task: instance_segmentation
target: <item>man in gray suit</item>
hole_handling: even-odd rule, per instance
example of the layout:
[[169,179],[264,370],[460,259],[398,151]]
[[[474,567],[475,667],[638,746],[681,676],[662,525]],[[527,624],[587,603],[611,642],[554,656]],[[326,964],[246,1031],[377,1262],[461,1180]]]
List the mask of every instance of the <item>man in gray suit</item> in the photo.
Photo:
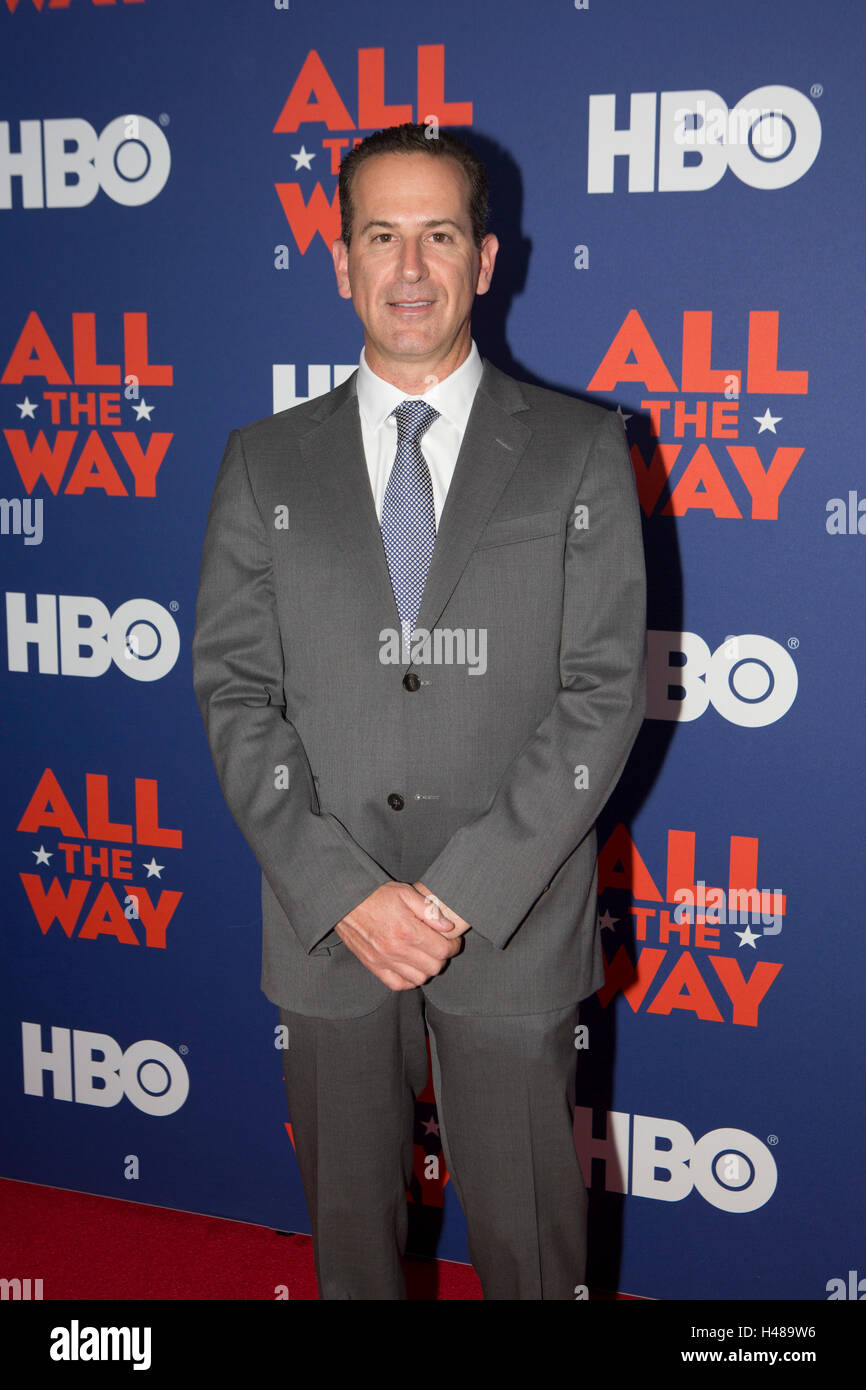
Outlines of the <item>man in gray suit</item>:
[[572,1139],[577,1004],[603,982],[595,896],[595,820],[617,782],[643,717],[645,609],[643,552],[633,473],[617,414],[514,380],[480,359],[469,329],[473,299],[490,287],[498,243],[485,229],[487,182],[481,161],[455,138],[408,125],[372,135],[343,161],[340,180],[342,236],[332,249],[339,293],[352,301],[365,329],[359,372],[335,391],[231,433],[215,487],[205,541],[194,645],[195,684],[224,796],[263,870],[263,988],[288,1030],[286,1084],[299,1167],[311,1218],[321,1298],[402,1299],[414,1099],[426,1082],[428,1033],[444,1157],[467,1219],[471,1255],[487,1299],[572,1299],[585,1276],[586,1194]]

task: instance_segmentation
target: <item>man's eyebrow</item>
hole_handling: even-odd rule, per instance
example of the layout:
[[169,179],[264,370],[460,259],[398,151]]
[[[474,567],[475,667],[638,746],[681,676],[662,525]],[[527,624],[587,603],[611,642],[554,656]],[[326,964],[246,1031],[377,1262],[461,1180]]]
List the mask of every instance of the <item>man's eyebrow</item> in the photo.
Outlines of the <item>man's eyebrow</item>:
[[[450,226],[461,231],[466,230],[462,224],[453,219],[446,217],[428,219],[418,225],[424,228],[430,228],[444,226]],[[372,219],[362,226],[360,234],[362,235],[372,228],[394,229],[398,224],[382,219]]]

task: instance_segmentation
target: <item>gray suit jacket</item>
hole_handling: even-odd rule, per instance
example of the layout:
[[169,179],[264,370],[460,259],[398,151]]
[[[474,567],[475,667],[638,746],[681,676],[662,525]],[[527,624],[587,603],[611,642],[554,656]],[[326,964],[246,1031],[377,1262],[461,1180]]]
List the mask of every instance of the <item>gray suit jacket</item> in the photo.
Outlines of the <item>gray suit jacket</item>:
[[[385,634],[401,630],[365,464],[354,376],[334,391],[230,434],[214,491],[204,546],[193,653],[195,686],[225,800],[262,867],[263,990],[271,1001],[303,1014],[335,1018],[369,1014],[390,992],[337,938],[334,925],[383,882],[419,880],[471,924],[460,953],[423,989],[438,1008],[460,1014],[531,1014],[567,1006],[601,986],[602,964],[596,923],[594,822],[620,776],[644,713],[645,577],[636,487],[620,418],[610,411],[510,379],[486,361],[436,538],[417,626],[443,638],[410,667],[391,661]],[[486,671],[460,662],[463,632],[486,633]]]

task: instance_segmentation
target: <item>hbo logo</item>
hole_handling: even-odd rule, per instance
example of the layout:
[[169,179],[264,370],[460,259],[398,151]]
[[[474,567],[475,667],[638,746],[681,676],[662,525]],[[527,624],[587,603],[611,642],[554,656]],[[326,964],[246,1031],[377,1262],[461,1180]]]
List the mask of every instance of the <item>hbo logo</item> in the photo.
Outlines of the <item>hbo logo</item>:
[[44,1072],[53,1074],[53,1099],[104,1107],[115,1107],[125,1095],[138,1110],[153,1116],[171,1115],[185,1103],[189,1089],[189,1079],[185,1065],[177,1053],[161,1042],[149,1039],[134,1043],[124,1051],[109,1035],[78,1030],[71,1031],[60,1027],[51,1027],[51,1049],[43,1050],[41,1025],[22,1021],[22,1039],[24,1090],[26,1094],[42,1097]]
[[590,1185],[593,1158],[604,1162],[605,1190],[671,1202],[681,1201],[695,1189],[714,1207],[730,1213],[746,1213],[762,1207],[775,1192],[778,1170],[770,1150],[752,1134],[735,1128],[721,1128],[709,1132],[696,1142],[686,1126],[674,1120],[615,1112],[607,1113],[607,1137],[593,1137],[592,1108],[577,1106],[575,1112],[575,1141],[586,1183]]
[[625,124],[622,111],[617,125],[616,94],[591,95],[589,101],[587,192],[614,193],[614,163],[617,156],[628,163],[628,192],[704,191],[718,183],[729,168],[745,184],[761,190],[784,188],[801,178],[812,165],[820,149],[822,130],[817,110],[807,97],[789,86],[771,85],[751,90],[730,111],[718,93],[707,90],[632,93],[630,98],[629,125]]
[[160,127],[143,115],[118,116],[98,135],[88,121],[78,118],[21,121],[17,153],[11,150],[9,122],[0,122],[0,209],[12,208],[12,177],[21,179],[21,206],[25,208],[83,207],[93,201],[100,188],[114,201],[125,206],[139,206],[152,200],[162,191],[170,171],[171,159],[169,145]]
[[8,670],[27,672],[29,646],[35,646],[39,673],[95,677],[103,675],[113,662],[127,675],[138,681],[154,681],[164,676],[174,667],[180,648],[179,631],[170,613],[156,602],[138,597],[121,604],[114,614],[96,597],[36,595],[36,620],[27,621],[26,594],[8,592],[6,598]]
[[797,693],[798,679],[795,665],[785,648],[767,637],[751,634],[730,637],[713,653],[702,638],[695,634],[651,630],[647,635],[647,718],[690,722],[702,715],[710,703],[726,720],[744,727],[759,727],[775,722],[789,710]]

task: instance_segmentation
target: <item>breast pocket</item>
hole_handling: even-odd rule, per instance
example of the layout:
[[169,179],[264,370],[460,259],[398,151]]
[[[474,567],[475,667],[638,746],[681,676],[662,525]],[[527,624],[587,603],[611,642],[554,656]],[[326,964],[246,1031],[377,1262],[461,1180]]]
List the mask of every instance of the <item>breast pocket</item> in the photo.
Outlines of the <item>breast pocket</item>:
[[490,523],[479,538],[476,549],[481,550],[496,547],[506,546],[537,539],[559,535],[562,528],[562,515],[557,509],[532,514],[500,519]]

